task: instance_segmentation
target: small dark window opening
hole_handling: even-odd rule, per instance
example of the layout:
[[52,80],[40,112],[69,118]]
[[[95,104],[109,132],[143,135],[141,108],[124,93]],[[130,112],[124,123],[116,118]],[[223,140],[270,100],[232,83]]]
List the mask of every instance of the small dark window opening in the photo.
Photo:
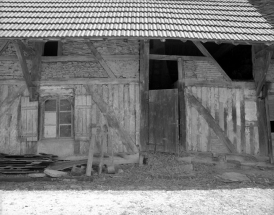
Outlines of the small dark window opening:
[[46,42],[44,46],[44,52],[43,56],[58,56],[58,41],[48,41],[50,42]]
[[270,121],[271,131],[271,133],[274,133],[274,121]]

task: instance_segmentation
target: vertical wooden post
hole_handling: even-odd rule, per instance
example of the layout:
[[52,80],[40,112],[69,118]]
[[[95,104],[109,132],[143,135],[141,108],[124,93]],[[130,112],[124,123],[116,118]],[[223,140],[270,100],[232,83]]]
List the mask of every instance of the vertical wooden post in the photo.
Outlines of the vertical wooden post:
[[143,39],[140,43],[140,148],[140,152],[142,152],[146,151],[146,147],[149,141],[149,136],[148,132],[149,124],[149,117],[148,113],[149,109],[149,40],[143,41]]
[[[180,133],[179,131],[180,137],[180,145],[179,149],[177,150],[187,150],[186,135],[186,112],[185,93],[185,72],[183,68],[183,62],[181,58],[178,58],[178,62],[177,60],[178,66],[178,87],[179,103],[179,107],[180,129]],[[181,147],[183,148],[180,149],[180,146]]]
[[264,86],[263,93],[265,97],[266,118],[267,128],[268,144],[268,154],[270,159],[270,163],[273,163],[274,162],[273,153],[272,141],[271,130],[271,126],[269,112],[269,104],[267,96],[268,89],[268,85],[266,83]]

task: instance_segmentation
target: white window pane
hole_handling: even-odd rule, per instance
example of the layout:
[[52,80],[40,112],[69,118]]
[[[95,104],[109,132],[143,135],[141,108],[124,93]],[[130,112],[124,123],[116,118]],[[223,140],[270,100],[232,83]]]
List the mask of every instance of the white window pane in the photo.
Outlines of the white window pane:
[[56,119],[56,112],[45,112],[45,125],[56,125],[57,120]]
[[44,137],[47,138],[52,138],[56,137],[56,126],[45,126],[44,129]]

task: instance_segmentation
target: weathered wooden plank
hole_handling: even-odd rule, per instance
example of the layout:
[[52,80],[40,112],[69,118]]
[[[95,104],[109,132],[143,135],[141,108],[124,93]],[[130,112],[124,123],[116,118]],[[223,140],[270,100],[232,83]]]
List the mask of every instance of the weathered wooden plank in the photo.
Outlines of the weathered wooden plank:
[[237,88],[241,89],[243,88],[252,90],[256,89],[255,83],[253,82],[228,82],[220,80],[207,80],[206,82],[203,80],[191,79],[187,79],[185,82],[186,86],[206,87],[214,87],[231,88]]
[[[97,62],[97,60],[94,56],[82,55],[70,55],[68,56],[42,56],[41,61],[45,63],[60,62]],[[123,60],[125,61],[130,60],[137,60],[139,59],[139,55],[101,55],[103,59],[107,60],[105,61],[112,60]],[[0,61],[18,61],[18,60],[17,56],[12,55],[10,56],[0,56]],[[31,58],[29,57],[25,58],[28,60]]]
[[241,90],[237,89],[236,90],[235,100],[236,102],[235,106],[236,110],[236,138],[237,152],[240,153],[241,153],[241,118],[240,103],[242,99],[241,96]]
[[135,137],[133,138],[134,140],[136,144],[135,134],[135,130],[136,132],[135,127],[135,85],[131,84],[129,86],[129,111],[130,117],[129,115],[130,132],[132,137]]
[[147,145],[149,141],[148,128],[148,121],[149,117],[148,115],[149,105],[148,100],[149,102],[149,96],[148,92],[149,88],[149,40],[143,41],[145,40],[141,40],[140,45],[140,141],[141,145],[140,150],[141,152],[146,150],[146,143]]
[[232,119],[233,120],[232,116],[233,102],[233,90],[231,89],[226,89],[227,99],[227,135],[231,142],[233,143],[234,136],[233,127],[233,123]]
[[201,52],[203,54],[214,62],[217,67],[218,67],[219,71],[223,76],[226,81],[231,81],[231,80],[224,70],[222,68],[218,63],[207,50],[201,43],[202,42],[194,41],[193,42],[196,46]]
[[[195,130],[192,132],[196,133],[197,138],[197,142],[196,147],[197,147],[197,151],[201,151],[202,147],[203,137],[204,132],[203,127],[205,123],[204,118],[203,120],[202,116],[197,113],[196,120],[197,128],[196,132]],[[193,91],[193,95],[201,102],[203,101],[202,95],[203,96],[202,92],[202,88],[200,87],[194,87],[192,93]]]
[[179,102],[179,108],[180,114],[179,112],[180,118],[180,145],[178,146],[182,147],[182,150],[187,150],[186,139],[186,113],[185,94],[185,72],[183,68],[183,62],[181,58],[179,58],[177,62],[178,68],[178,84]]
[[[5,97],[5,98],[0,105],[1,112],[0,115],[0,122],[2,118],[7,112],[11,107],[14,101],[18,98],[22,96],[26,87],[24,84],[23,86],[22,86],[16,90],[15,90],[9,95]],[[8,91],[5,92],[8,93]],[[4,95],[3,96],[4,98]]]
[[[186,135],[186,143],[187,141],[186,146],[188,151],[191,150],[192,143],[191,140],[192,131],[191,128],[191,118],[192,120],[191,113],[191,108],[189,104],[188,100],[184,100],[186,101],[186,132],[187,130]],[[184,89],[186,90],[185,93],[188,94],[190,93],[190,89],[187,87]]]
[[255,153],[255,147],[254,132],[254,125],[252,122],[249,127],[250,135],[250,154],[254,155]]
[[87,91],[92,97],[93,100],[99,108],[101,112],[104,116],[107,121],[109,126],[113,129],[114,129],[119,133],[122,140],[122,142],[129,152],[137,153],[139,151],[138,150],[134,142],[131,137],[129,132],[127,128],[123,128],[116,115],[112,107],[108,105],[103,100],[100,95],[96,92],[91,90],[89,87],[90,86],[85,86],[85,87]]
[[136,145],[140,146],[140,99],[139,92],[140,94],[139,85],[134,85],[135,87],[136,102],[135,105],[136,114],[135,118],[136,122],[136,129],[135,134],[136,132]]
[[240,92],[240,109],[241,125],[241,153],[246,153],[245,148],[246,148],[245,146],[246,142],[245,131],[245,103],[244,90],[243,88]]
[[225,115],[224,111],[226,106],[226,99],[225,88],[220,88],[219,93],[220,93],[219,98],[220,98],[219,105],[219,121],[220,119],[219,123],[220,127],[225,131],[226,131],[225,128]]
[[86,41],[86,43],[89,48],[91,52],[98,61],[100,64],[104,69],[107,73],[110,78],[114,78],[116,77],[114,73],[102,57],[101,55],[96,49],[93,44],[93,43],[88,41],[87,43]]
[[223,131],[215,121],[214,119],[207,110],[203,106],[195,97],[191,95],[187,95],[189,101],[192,106],[196,108],[197,111],[202,115],[209,125],[224,144],[226,145],[230,152],[234,153],[238,153],[237,152],[234,145],[233,145],[229,139],[225,134]]
[[[199,131],[198,126],[198,115],[197,111],[194,106],[193,108],[192,105],[191,108],[191,132],[192,130],[191,135],[192,133],[191,140],[192,146],[191,150],[196,151],[197,151],[199,144],[197,140],[197,136],[199,135],[197,131]],[[196,87],[192,87],[191,91],[192,95],[199,97],[197,95]],[[191,105],[191,103],[189,104]]]
[[254,128],[254,154],[256,157],[259,153],[259,133],[258,128],[256,125]]
[[[204,152],[207,151],[208,144],[209,140],[209,135],[210,129],[209,131],[209,126],[205,119],[201,116],[200,118],[201,126],[201,141],[200,146],[201,146],[200,150]],[[208,111],[210,114],[210,96],[211,96],[210,92],[210,88],[206,87],[202,87],[202,104]]]
[[149,57],[150,60],[165,60],[178,61],[178,59],[185,60],[202,61],[206,61],[211,60],[207,57],[195,56],[185,56],[169,55],[164,55],[150,54]]
[[250,139],[251,141],[250,127],[248,126],[246,126],[245,129],[246,142],[245,147],[245,153],[250,154],[251,152],[251,146]]

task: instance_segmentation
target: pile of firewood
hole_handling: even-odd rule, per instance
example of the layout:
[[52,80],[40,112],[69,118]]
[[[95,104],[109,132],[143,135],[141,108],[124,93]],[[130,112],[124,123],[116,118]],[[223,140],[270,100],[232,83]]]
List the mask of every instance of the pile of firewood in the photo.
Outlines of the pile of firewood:
[[32,154],[18,155],[9,155],[0,153],[0,174],[26,174],[38,172],[43,172],[46,167],[47,167],[54,162],[58,160],[58,156],[53,155],[49,154],[44,154],[36,155]]

